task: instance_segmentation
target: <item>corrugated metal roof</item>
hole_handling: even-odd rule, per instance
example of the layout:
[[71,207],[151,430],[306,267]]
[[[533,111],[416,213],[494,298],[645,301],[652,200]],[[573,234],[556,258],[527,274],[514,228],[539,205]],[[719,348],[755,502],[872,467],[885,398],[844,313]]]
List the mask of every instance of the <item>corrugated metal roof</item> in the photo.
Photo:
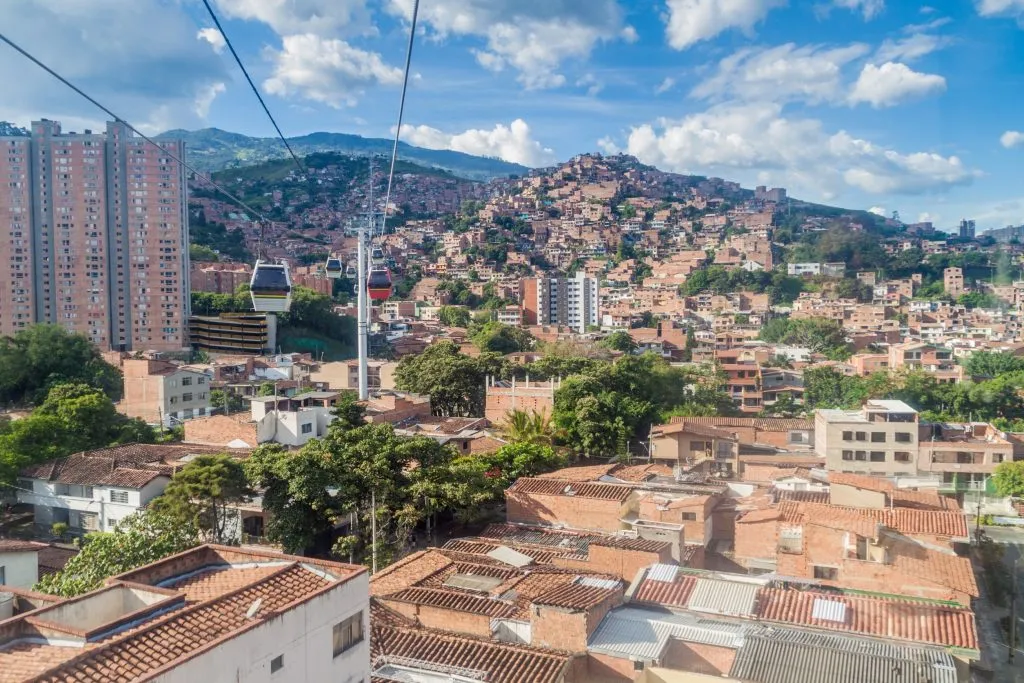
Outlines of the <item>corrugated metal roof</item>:
[[666,582],[673,582],[678,572],[678,567],[673,565],[661,564],[654,564],[648,569],[646,577],[648,580]]
[[697,582],[686,607],[692,610],[717,614],[741,616],[752,616],[759,587],[757,584],[744,584],[739,582],[700,578]]
[[650,661],[660,658],[669,637],[693,642],[726,647],[736,647],[743,642],[743,625],[703,619],[689,615],[680,615],[626,607],[609,612],[589,639],[588,649],[619,657]]
[[621,582],[618,580],[608,579],[604,579],[596,577],[586,576],[582,576],[577,579],[576,583],[583,586],[613,590],[618,588]]
[[936,649],[888,646],[888,655],[867,651],[832,648],[774,638],[750,636],[739,650],[729,675],[733,678],[761,683],[906,683],[957,683],[956,669],[951,656],[946,652]]
[[533,563],[533,558],[506,546],[499,546],[486,553],[486,556],[518,568],[524,567]]

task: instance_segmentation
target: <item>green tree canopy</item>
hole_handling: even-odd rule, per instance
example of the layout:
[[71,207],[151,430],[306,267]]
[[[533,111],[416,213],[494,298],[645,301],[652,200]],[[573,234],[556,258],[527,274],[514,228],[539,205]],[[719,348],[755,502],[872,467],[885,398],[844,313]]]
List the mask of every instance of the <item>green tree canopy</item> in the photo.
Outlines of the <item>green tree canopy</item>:
[[842,360],[850,356],[850,347],[847,343],[845,331],[840,323],[826,318],[803,318],[797,319],[781,317],[770,320],[761,330],[759,337],[763,341],[806,347],[816,353],[821,353],[832,360]]
[[522,328],[503,324],[495,321],[486,323],[473,333],[472,339],[475,345],[483,352],[488,352],[504,354],[532,350],[535,341],[531,334]]
[[995,377],[1008,373],[1024,372],[1024,359],[1007,352],[997,352],[980,351],[970,354],[962,363],[967,373],[973,377]]
[[469,326],[471,319],[469,309],[463,306],[442,306],[438,312],[438,319],[443,325],[451,327],[459,327],[464,328]]
[[492,354],[484,354],[477,359],[461,354],[457,345],[449,340],[430,345],[422,354],[404,356],[399,362],[395,375],[397,389],[430,396],[433,414],[444,416],[483,415],[485,383],[487,375],[502,376],[506,371],[502,362],[497,360]]
[[1024,461],[1009,461],[998,464],[993,475],[993,484],[998,495],[1003,496],[1021,497],[1024,496]]
[[113,400],[119,400],[123,393],[123,381],[120,371],[103,360],[98,351],[85,336],[71,333],[56,325],[38,324],[17,332],[13,337],[0,337],[0,402],[4,405],[37,405],[43,401],[52,386],[65,383],[83,383],[100,390]]
[[153,501],[153,509],[199,530],[205,539],[214,543],[230,543],[240,541],[233,527],[238,515],[228,508],[231,504],[244,501],[252,494],[241,461],[227,454],[213,455],[200,455],[175,473],[162,495]]
[[83,540],[81,552],[70,559],[62,570],[42,578],[33,590],[65,597],[74,597],[100,587],[106,578],[134,569],[186,550],[198,544],[198,533],[189,523],[146,509],[122,519],[113,532],[89,533]]
[[628,332],[622,330],[618,330],[609,335],[601,341],[601,345],[609,349],[623,352],[630,353],[637,349],[637,345]]

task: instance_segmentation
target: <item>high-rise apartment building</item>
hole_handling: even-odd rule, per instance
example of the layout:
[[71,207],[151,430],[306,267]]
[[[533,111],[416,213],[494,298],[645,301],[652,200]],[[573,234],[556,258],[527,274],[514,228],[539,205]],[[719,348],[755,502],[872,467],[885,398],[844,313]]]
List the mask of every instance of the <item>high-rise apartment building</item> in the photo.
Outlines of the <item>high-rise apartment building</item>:
[[600,325],[599,306],[599,281],[595,278],[588,277],[579,272],[576,276],[568,278],[551,277],[531,278],[524,279],[520,286],[523,325],[565,325],[580,333],[585,333],[588,327]]
[[165,152],[166,148],[180,158],[185,154],[183,141],[166,141],[162,150],[133,135],[123,123],[108,123],[106,133],[63,134],[59,122],[44,120],[32,123],[30,137],[0,137],[0,239],[8,247],[0,255],[0,334],[8,335],[34,323],[53,323],[86,336],[101,348],[128,350],[172,350],[187,347],[186,321],[190,310],[187,189],[185,169]]
[[962,219],[959,226],[959,235],[961,239],[974,239],[976,235],[976,220]]

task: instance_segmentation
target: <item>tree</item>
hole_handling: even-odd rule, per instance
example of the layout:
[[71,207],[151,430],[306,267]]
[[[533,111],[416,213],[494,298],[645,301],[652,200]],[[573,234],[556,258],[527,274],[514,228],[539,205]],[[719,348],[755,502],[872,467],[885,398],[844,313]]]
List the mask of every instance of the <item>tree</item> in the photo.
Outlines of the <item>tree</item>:
[[998,464],[995,469],[992,479],[995,490],[998,495],[1006,497],[1024,497],[1024,461],[1009,461]]
[[977,351],[968,356],[962,363],[968,375],[975,377],[996,377],[1007,373],[1024,372],[1024,359],[1007,352],[997,352]]
[[0,403],[7,405],[37,405],[43,401],[52,386],[63,383],[83,383],[100,390],[113,400],[119,400],[123,393],[123,381],[120,371],[103,360],[97,349],[85,336],[71,333],[56,325],[38,324],[17,332],[13,337],[0,337]]
[[842,360],[850,356],[850,348],[846,341],[846,334],[841,324],[827,318],[776,318],[768,322],[761,330],[759,337],[763,341],[807,347],[813,352],[820,353],[833,360]]
[[438,319],[444,325],[450,327],[459,327],[464,328],[469,326],[471,318],[469,310],[465,307],[461,306],[442,306],[438,312]]
[[52,387],[43,403],[27,417],[0,425],[0,484],[11,482],[20,468],[35,463],[66,456],[76,452],[125,443],[152,443],[157,439],[154,430],[141,420],[128,418],[118,413],[110,399],[100,390],[84,384],[59,384]]
[[637,345],[627,331],[619,330],[614,332],[601,341],[601,345],[609,349],[627,353],[631,353],[636,350]]
[[551,445],[554,440],[554,429],[550,415],[545,412],[514,410],[508,413],[501,427],[502,431],[507,438],[514,443],[546,444]]
[[123,518],[113,532],[89,533],[83,540],[81,552],[70,559],[62,570],[42,578],[33,590],[65,597],[73,597],[98,588],[106,578],[134,569],[186,550],[198,544],[198,533],[192,525],[148,509]]
[[215,389],[210,392],[210,403],[212,409],[221,409],[230,412],[236,412],[241,410],[245,406],[242,398],[231,392],[219,389]]
[[340,395],[333,414],[335,418],[331,424],[332,428],[344,430],[353,429],[365,425],[366,406],[360,402],[357,391],[343,391]]
[[775,402],[771,405],[765,407],[760,413],[764,417],[795,418],[801,416],[804,412],[802,406],[796,403],[790,394],[786,393],[779,396]]
[[227,454],[213,455],[200,455],[174,474],[163,494],[153,502],[153,509],[198,529],[209,542],[217,543],[236,542],[241,540],[232,534],[231,522],[238,519],[237,512],[230,511],[231,504],[244,501],[252,494],[241,462]]
[[400,361],[395,373],[396,387],[402,390],[430,396],[433,413],[442,416],[459,416],[482,415],[483,407],[485,374],[481,370],[480,361],[460,353],[458,347],[452,341],[443,341],[430,346],[421,354],[404,356]]
[[504,354],[531,350],[535,340],[530,333],[521,328],[492,321],[485,324],[473,334],[472,339],[475,345],[483,352],[491,352]]

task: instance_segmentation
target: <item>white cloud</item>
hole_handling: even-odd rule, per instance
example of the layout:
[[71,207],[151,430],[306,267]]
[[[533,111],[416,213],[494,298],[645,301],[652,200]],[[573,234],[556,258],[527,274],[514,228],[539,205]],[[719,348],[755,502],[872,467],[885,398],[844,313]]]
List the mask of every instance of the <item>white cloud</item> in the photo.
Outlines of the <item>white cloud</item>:
[[205,86],[197,93],[194,105],[194,110],[198,117],[205,120],[208,116],[211,105],[218,95],[222,93],[226,90],[226,85],[222,82],[218,82]]
[[696,97],[718,101],[729,99],[752,101],[777,101],[802,100],[814,103],[839,100],[845,97],[841,71],[847,64],[867,54],[870,49],[867,45],[859,44],[836,48],[811,45],[800,47],[789,43],[777,47],[743,49],[721,60],[715,75],[696,86],[691,94]]
[[532,138],[528,124],[523,119],[516,119],[508,126],[498,123],[492,130],[472,129],[456,134],[450,134],[426,125],[414,126],[406,124],[402,126],[401,138],[410,144],[433,149],[447,149],[474,155],[496,157],[511,162],[535,167],[553,163],[556,159],[553,151]]
[[939,217],[937,214],[933,214],[928,212],[922,212],[918,214],[917,223],[932,222],[936,222]]
[[594,97],[602,91],[605,85],[597,79],[593,74],[588,73],[576,80],[575,87],[585,87],[587,96],[590,97]]
[[978,13],[982,16],[1019,15],[1024,14],[1024,0],[977,0],[976,4]]
[[674,49],[683,50],[699,42],[712,38],[725,31],[732,29],[738,29],[745,32],[751,32],[754,26],[765,18],[771,9],[785,5],[787,0],[666,0],[668,10],[666,34],[669,45]]
[[617,155],[623,151],[614,140],[610,136],[606,136],[598,140],[597,145],[602,152],[607,155]]
[[212,47],[215,53],[219,54],[226,48],[226,40],[219,30],[211,27],[199,30],[197,34],[197,39],[208,42]]
[[259,21],[266,24],[280,35],[312,33],[326,37],[336,37],[340,32],[373,33],[373,29],[365,0],[216,0],[216,5],[224,16],[228,18]]
[[889,194],[913,194],[934,191],[971,183],[978,173],[964,166],[960,158],[924,152],[906,154],[854,138],[844,131],[828,133],[817,119],[784,117],[781,105],[766,103],[720,105],[678,120],[665,120],[632,128],[625,150],[642,161],[670,170],[732,176],[762,172],[774,182],[785,183],[797,190],[828,198],[838,196],[843,189],[856,188],[870,193]]
[[[566,77],[558,71],[564,61],[572,59],[585,60],[598,43],[616,40],[634,41],[638,38],[635,29],[623,25],[623,13],[616,0],[433,0],[420,6],[420,20],[442,39],[449,35],[478,37],[486,40],[486,48],[471,50],[482,67],[496,71],[509,67],[518,72],[518,80],[528,89],[558,87],[566,84]],[[410,18],[414,0],[389,0],[389,12]]]
[[833,6],[853,11],[862,13],[866,20],[870,20],[884,10],[885,6],[885,0],[832,0]]
[[953,38],[920,32],[918,32],[898,40],[886,39],[875,53],[875,59],[879,62],[888,62],[893,61],[910,62],[925,56],[954,43]]
[[1017,131],[1006,131],[1000,138],[1000,144],[1005,148],[1010,149],[1020,145],[1024,145],[1024,133]]
[[[200,122],[193,109],[196,98],[213,84],[228,80],[226,64],[209,49],[196,49],[196,26],[177,4],[156,0],[96,0],[86,3],[69,0],[4,0],[0,12],[5,31],[39,58],[139,127],[149,121],[167,124],[171,127],[189,127]],[[9,49],[0,50],[0,73],[19,75],[3,79],[3,116],[9,120],[25,121],[43,116],[62,121],[67,130],[81,130],[80,122],[106,119],[96,108]]]
[[283,36],[281,51],[266,48],[265,54],[274,64],[274,72],[262,83],[267,92],[280,96],[299,95],[310,100],[324,103],[336,108],[355,105],[366,86],[375,84],[396,85],[402,82],[403,70],[385,64],[379,55],[356,48],[341,39],[325,39],[313,34]]
[[892,106],[902,101],[938,93],[946,90],[946,81],[942,76],[917,72],[899,62],[887,62],[879,66],[872,64],[865,65],[851,92],[850,101],[854,104],[864,102],[869,103],[876,108]]
[[888,215],[888,213],[884,207],[874,206],[870,208],[869,207],[868,212],[876,215],[884,217]]
[[654,91],[656,95],[664,94],[670,90],[674,87],[676,82],[674,78],[670,77],[665,77],[664,79],[658,86]]

